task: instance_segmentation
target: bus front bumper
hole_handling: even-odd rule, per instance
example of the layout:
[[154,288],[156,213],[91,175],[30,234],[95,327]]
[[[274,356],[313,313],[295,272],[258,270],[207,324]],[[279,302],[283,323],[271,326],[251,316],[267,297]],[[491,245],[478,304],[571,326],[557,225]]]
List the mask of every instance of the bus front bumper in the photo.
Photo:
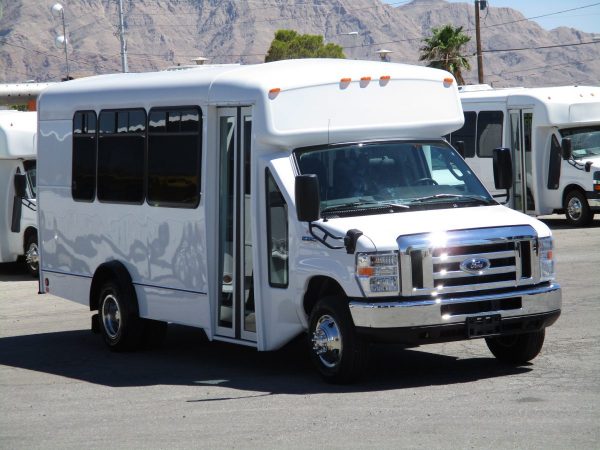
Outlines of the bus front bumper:
[[359,333],[382,340],[417,343],[450,341],[482,336],[472,336],[466,332],[466,324],[478,317],[498,321],[497,334],[507,334],[538,330],[550,325],[559,317],[562,304],[561,289],[558,284],[550,283],[542,286],[525,288],[508,292],[462,297],[449,297],[441,299],[402,300],[394,301],[372,302],[356,299],[351,300],[349,305],[352,318]]

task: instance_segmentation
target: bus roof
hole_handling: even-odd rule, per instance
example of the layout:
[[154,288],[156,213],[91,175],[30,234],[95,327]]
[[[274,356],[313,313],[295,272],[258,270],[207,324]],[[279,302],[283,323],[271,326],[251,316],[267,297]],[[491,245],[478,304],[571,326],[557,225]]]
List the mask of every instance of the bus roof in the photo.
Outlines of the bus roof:
[[493,88],[487,85],[477,85],[473,86],[466,86],[460,89],[460,98],[465,110],[475,110],[475,104],[490,104],[499,102],[504,103],[506,108],[522,108],[531,107],[537,109],[537,116],[535,120],[541,125],[556,126],[580,126],[600,122],[600,87],[592,86],[568,86],[529,88]]
[[319,143],[336,140],[366,139],[371,132],[379,138],[396,137],[439,137],[461,127],[463,120],[455,79],[447,72],[426,67],[380,62],[331,59],[305,59],[281,61],[257,65],[201,66],[184,70],[106,75],[74,80],[50,87],[42,93],[38,102],[40,120],[71,120],[75,111],[130,107],[134,105],[148,109],[160,106],[191,105],[255,105],[253,123],[263,127],[259,136],[269,143],[286,145],[314,140]]
[[37,112],[26,112],[11,110],[0,110],[0,159],[15,159],[34,158],[36,154],[35,147],[35,141],[37,126]]

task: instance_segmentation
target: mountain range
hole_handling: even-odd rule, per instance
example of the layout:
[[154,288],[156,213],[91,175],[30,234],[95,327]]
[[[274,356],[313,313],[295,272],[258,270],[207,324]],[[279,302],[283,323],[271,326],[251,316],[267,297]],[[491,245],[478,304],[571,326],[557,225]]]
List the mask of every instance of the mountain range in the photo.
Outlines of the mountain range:
[[[433,27],[449,24],[462,27],[472,38],[465,48],[472,68],[463,74],[467,84],[477,83],[477,68],[475,54],[475,9],[473,3],[450,3],[443,0],[416,0],[388,5],[378,0],[123,0],[124,19],[129,71],[136,72],[164,69],[171,66],[191,64],[192,58],[205,57],[212,63],[261,63],[277,30],[287,28],[303,33],[324,35],[325,41],[341,45],[348,58],[378,60],[378,50],[390,50],[390,61],[413,64],[424,64],[418,60],[423,38],[430,36]],[[573,84],[600,84],[600,41],[592,34],[565,27],[547,30],[514,9],[492,7],[488,1],[488,7],[480,13],[485,82],[498,87],[515,86],[543,86]],[[57,0],[0,0],[0,82],[57,81],[66,75],[65,48],[55,47],[55,37],[62,33],[62,18],[51,15],[51,7]],[[61,0],[68,39],[67,55],[70,75],[76,77],[121,71],[118,0]],[[548,15],[554,11],[540,11]]]

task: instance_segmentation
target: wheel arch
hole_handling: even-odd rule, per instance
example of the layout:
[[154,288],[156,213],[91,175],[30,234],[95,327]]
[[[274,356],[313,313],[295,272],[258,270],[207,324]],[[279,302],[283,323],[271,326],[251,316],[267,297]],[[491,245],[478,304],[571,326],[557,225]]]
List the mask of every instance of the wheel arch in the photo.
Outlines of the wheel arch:
[[27,252],[27,245],[29,238],[33,235],[37,237],[38,232],[36,228],[32,226],[28,226],[25,230],[23,234],[23,253]]
[[135,312],[139,315],[139,310],[137,298],[131,276],[124,264],[119,261],[113,260],[101,264],[95,271],[90,289],[90,297],[89,302],[91,311],[98,310],[99,304],[99,295],[103,284],[110,280],[115,281],[121,289],[127,290],[127,294],[129,294],[134,301]]
[[586,192],[584,188],[577,184],[571,183],[564,188],[562,194],[562,205],[564,209],[566,198],[569,193],[575,190],[580,192],[584,197],[585,199],[586,195]]
[[326,296],[336,296],[345,297],[347,296],[341,285],[334,279],[328,276],[319,275],[311,278],[309,282],[303,299],[303,308],[306,315],[309,316],[312,310],[318,301],[320,299]]

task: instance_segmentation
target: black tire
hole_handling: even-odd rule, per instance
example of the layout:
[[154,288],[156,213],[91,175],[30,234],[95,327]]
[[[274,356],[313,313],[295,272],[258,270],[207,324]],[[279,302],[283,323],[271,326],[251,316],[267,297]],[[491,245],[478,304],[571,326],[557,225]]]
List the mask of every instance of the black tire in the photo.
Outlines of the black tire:
[[368,346],[357,334],[349,310],[347,300],[339,297],[327,297],[320,300],[311,312],[308,333],[308,342],[311,358],[322,377],[328,382],[338,384],[350,383],[360,378],[366,367],[368,356]]
[[132,286],[121,286],[113,281],[109,281],[104,284],[100,290],[98,306],[99,324],[101,333],[106,344],[111,350],[116,352],[137,350],[141,347],[143,339],[144,324],[137,312],[137,301]]
[[594,215],[591,210],[584,194],[577,190],[570,190],[565,198],[564,210],[567,220],[572,225],[580,227],[589,225],[592,221]]
[[25,245],[25,255],[24,260],[27,271],[36,279],[39,275],[39,253],[37,235],[36,233],[31,233],[27,238]]
[[167,322],[160,321],[148,319],[142,319],[144,328],[143,330],[142,343],[143,347],[147,349],[151,349],[156,348],[161,346],[165,339],[167,332],[168,326]]
[[541,331],[497,337],[486,338],[486,342],[488,347],[494,356],[500,361],[511,364],[522,364],[532,360],[539,354],[543,346],[545,335],[545,331],[543,328]]

